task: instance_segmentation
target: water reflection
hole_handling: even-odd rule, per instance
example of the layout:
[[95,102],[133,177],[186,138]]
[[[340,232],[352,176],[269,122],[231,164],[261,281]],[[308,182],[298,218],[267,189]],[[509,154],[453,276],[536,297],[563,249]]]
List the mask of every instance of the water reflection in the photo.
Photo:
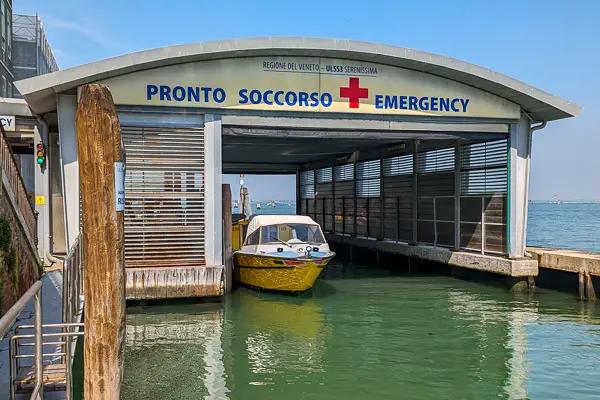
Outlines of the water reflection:
[[248,374],[238,374],[238,380],[254,386],[272,385],[284,381],[289,383],[304,375],[318,374],[324,372],[323,360],[328,332],[324,325],[324,318],[318,301],[311,297],[299,297],[279,296],[242,289],[231,300],[232,309],[236,309],[235,326],[231,328],[235,330],[236,336],[244,338],[245,348],[239,355],[242,361],[247,358]]
[[554,293],[543,293],[533,296],[513,296],[503,289],[436,276],[401,276],[389,271],[360,268],[344,271],[340,265],[337,272],[334,268],[308,295],[297,297],[283,296],[242,289],[218,303],[154,306],[143,309],[129,309],[128,319],[124,399],[145,399],[250,398],[265,399],[466,398],[500,398],[513,399],[536,398],[593,398],[595,385],[600,373],[588,366],[600,362],[600,331],[597,314],[592,306],[585,305],[568,296]]

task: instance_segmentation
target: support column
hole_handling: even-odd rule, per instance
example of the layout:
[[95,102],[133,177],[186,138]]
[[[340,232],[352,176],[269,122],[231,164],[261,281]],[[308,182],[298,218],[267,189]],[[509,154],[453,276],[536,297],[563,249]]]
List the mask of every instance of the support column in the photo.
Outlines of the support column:
[[529,167],[531,151],[531,124],[529,119],[522,115],[520,120],[510,126],[509,151],[509,165],[508,178],[509,182],[508,193],[508,220],[509,228],[508,253],[510,258],[519,258],[524,257],[526,242],[526,232],[528,201],[529,179]]
[[413,140],[413,173],[412,196],[412,242],[416,244],[418,241],[418,232],[417,234],[418,225],[417,221],[418,215],[417,211],[418,205],[418,172],[419,168],[418,163],[418,152],[419,140]]
[[60,162],[63,198],[65,221],[65,235],[67,246],[67,252],[72,246],[76,237],[79,232],[80,218],[79,189],[79,170],[77,148],[76,122],[77,99],[77,95],[57,95],[57,108],[59,131]]
[[460,140],[455,141],[455,154],[454,189],[454,211],[455,233],[455,250],[460,249],[461,238],[460,215],[460,206],[461,184],[461,163]]
[[222,245],[223,230],[222,229],[222,127],[220,115],[205,114],[205,127],[204,131],[205,137],[205,224],[206,228],[205,237],[205,249],[206,265],[222,265],[223,256]]
[[296,215],[301,215],[301,208],[300,187],[300,177],[301,173],[298,169],[296,172],[296,197],[295,195],[296,201]]

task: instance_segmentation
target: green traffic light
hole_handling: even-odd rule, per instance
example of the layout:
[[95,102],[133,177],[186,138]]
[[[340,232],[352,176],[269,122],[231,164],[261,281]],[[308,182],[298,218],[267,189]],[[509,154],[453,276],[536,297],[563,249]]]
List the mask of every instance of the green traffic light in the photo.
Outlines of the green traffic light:
[[44,158],[42,157],[38,157],[37,159],[37,163],[39,164],[43,164],[44,162]]

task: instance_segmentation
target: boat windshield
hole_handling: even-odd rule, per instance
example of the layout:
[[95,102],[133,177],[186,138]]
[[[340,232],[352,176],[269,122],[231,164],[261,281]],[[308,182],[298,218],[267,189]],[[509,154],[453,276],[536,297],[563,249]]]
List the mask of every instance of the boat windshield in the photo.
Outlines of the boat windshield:
[[323,235],[319,226],[316,225],[290,223],[286,224],[269,225],[261,227],[260,244],[283,243],[293,242],[300,243],[306,243],[318,245],[325,243]]

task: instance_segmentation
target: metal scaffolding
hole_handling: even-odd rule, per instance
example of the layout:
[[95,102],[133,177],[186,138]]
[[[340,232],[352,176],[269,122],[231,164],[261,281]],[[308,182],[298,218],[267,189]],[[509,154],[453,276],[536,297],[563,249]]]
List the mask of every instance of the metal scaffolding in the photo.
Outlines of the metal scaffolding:
[[[13,72],[16,80],[24,79],[39,75],[56,71],[59,69],[53,54],[40,18],[36,15],[25,15],[13,14],[13,44],[12,48],[13,68]],[[15,93],[15,97],[20,97],[19,93]]]

